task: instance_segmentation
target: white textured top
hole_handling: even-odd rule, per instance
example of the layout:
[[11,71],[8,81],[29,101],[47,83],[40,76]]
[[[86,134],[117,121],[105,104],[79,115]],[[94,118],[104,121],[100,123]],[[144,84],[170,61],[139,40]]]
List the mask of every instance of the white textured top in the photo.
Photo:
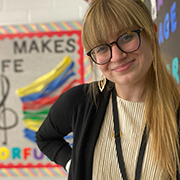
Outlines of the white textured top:
[[[122,133],[121,143],[126,172],[128,180],[135,180],[135,173],[137,161],[138,156],[145,124],[143,119],[144,111],[144,102],[131,102],[117,97],[117,106],[118,104],[120,130]],[[114,129],[113,117],[112,108],[112,99],[110,98],[105,117],[95,149],[93,163],[93,176],[92,180],[122,180],[122,178],[118,164],[115,140],[112,136]],[[157,162],[153,164],[152,155],[149,145],[151,142],[151,136],[150,134],[147,144],[143,162],[141,173],[141,180],[169,180],[170,178],[168,174],[167,170],[161,169],[157,164]]]

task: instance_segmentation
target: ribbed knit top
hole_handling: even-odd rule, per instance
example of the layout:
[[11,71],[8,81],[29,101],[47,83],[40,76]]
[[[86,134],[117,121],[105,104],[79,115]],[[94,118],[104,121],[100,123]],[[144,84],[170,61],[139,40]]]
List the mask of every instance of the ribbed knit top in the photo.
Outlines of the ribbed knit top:
[[[126,172],[128,180],[135,180],[135,173],[138,155],[144,129],[145,125],[144,116],[144,109],[145,107],[143,102],[133,102],[121,99],[122,98],[117,97],[117,101],[119,117],[120,131],[122,132],[121,143]],[[112,110],[112,99],[110,98],[105,117],[95,149],[93,163],[93,176],[92,180],[122,180],[122,178],[118,164],[115,140],[112,135],[114,131],[113,115]],[[150,134],[147,145],[144,157],[141,173],[141,180],[169,180],[170,178],[167,171],[159,167],[157,162],[153,163],[152,151],[150,148],[151,138],[151,134]]]

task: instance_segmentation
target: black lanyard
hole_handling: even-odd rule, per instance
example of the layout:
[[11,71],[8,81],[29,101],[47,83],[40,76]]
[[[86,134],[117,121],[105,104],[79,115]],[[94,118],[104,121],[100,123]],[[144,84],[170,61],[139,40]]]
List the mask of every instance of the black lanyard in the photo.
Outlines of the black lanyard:
[[[121,142],[119,126],[119,119],[117,106],[116,93],[115,87],[114,87],[112,92],[112,96],[113,112],[114,127],[115,135],[115,139],[117,154],[118,158],[119,166],[123,179],[123,180],[127,180],[126,170],[125,169],[123,157],[122,153]],[[143,133],[143,135],[142,139],[137,163],[136,168],[135,180],[139,180],[140,178],[142,166],[143,159],[147,143],[146,128],[146,126]]]

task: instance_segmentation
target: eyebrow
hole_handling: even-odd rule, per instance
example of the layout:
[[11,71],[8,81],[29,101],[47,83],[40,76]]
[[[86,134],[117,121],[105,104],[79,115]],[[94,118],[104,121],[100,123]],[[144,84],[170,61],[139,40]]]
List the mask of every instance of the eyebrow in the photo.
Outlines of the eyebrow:
[[124,34],[132,31],[138,28],[129,28],[129,30],[125,29],[122,30],[117,33],[117,37],[118,37]]
[[[115,41],[111,41],[107,40],[109,41],[104,43],[105,44],[110,44],[112,42],[116,41],[118,37],[122,35],[127,32],[125,29],[121,29],[121,30],[114,32],[114,35],[112,32],[111,34],[111,38],[113,38],[114,40]],[[110,39],[110,38],[106,38],[109,39]],[[113,34],[113,36],[112,35]]]
[[123,29],[119,31],[116,33],[117,38],[118,37],[122,35],[127,32],[125,29]]

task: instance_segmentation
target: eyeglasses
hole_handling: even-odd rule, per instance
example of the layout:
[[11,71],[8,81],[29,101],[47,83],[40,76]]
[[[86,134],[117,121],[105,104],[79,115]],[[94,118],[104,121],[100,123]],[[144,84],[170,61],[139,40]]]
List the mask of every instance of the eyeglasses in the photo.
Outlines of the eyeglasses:
[[141,42],[140,33],[143,29],[139,29],[137,30],[129,31],[118,37],[116,41],[114,41],[109,44],[102,44],[95,47],[90,50],[87,54],[87,55],[91,57],[91,58],[95,63],[99,65],[103,65],[107,63],[111,60],[112,56],[112,50],[111,45],[115,43],[120,50],[126,53],[130,53],[136,51],[140,46]]

